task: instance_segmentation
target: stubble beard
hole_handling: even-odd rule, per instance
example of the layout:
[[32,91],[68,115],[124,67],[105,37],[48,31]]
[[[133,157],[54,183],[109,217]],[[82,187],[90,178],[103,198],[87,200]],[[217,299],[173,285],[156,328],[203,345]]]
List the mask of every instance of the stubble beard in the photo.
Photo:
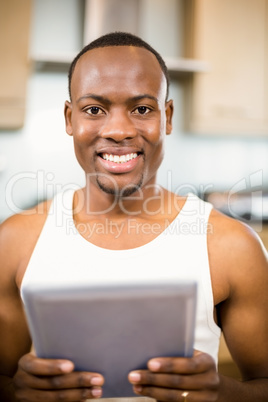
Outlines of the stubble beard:
[[126,186],[120,189],[119,187],[112,186],[107,183],[106,184],[104,180],[102,180],[102,176],[97,175],[96,180],[97,183],[100,189],[107,194],[113,195],[114,197],[118,198],[122,198],[127,197],[133,194],[138,190],[140,189],[143,183],[143,175],[142,173],[137,184],[133,183],[130,183]]

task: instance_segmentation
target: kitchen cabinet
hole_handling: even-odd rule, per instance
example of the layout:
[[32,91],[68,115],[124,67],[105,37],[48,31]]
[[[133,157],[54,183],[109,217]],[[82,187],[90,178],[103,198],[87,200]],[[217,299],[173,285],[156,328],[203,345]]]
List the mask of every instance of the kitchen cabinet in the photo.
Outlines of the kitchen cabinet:
[[0,67],[0,129],[17,129],[23,126],[25,109],[27,81],[29,70],[28,52],[29,42],[30,21],[31,17],[31,0],[9,0],[0,2],[0,52],[1,56]]
[[[100,36],[109,32],[116,31],[127,31],[142,37],[148,42],[155,41],[152,45],[158,50],[163,57],[167,65],[169,71],[173,78],[181,78],[191,73],[208,71],[209,67],[208,63],[204,60],[199,60],[188,57],[174,57],[165,57],[168,48],[167,44],[170,42],[169,33],[174,38],[179,32],[180,13],[183,14],[183,21],[188,12],[186,8],[187,0],[143,0],[139,1],[133,0],[85,0],[84,35],[84,43],[86,44]],[[161,38],[156,28],[157,21],[163,24],[159,28],[161,34]],[[175,41],[175,46],[177,47],[179,40]],[[164,25],[165,30],[161,30]],[[176,53],[179,51],[176,47]]]
[[[82,46],[82,42],[86,44],[104,34],[113,31],[128,31],[143,37],[149,42],[156,37],[155,20],[162,20],[162,24],[167,29],[167,22],[171,25],[170,30],[172,37],[174,37],[179,24],[180,11],[182,10],[184,20],[185,0],[143,0],[139,1],[135,0],[85,0],[84,5],[81,1],[78,3],[72,3],[68,2],[66,6],[72,13],[66,11],[68,18],[64,17],[68,22],[70,37],[64,43],[64,47],[61,43],[60,33],[57,29],[58,24],[55,23],[59,18],[57,14],[61,11],[59,6],[67,0],[58,0],[57,7],[53,6],[56,14],[52,17],[49,17],[52,0],[47,1],[37,0],[36,4],[33,24],[35,32],[35,36],[31,54],[33,60],[38,68],[63,69],[67,70],[70,63]],[[163,56],[172,77],[176,79],[188,77],[191,73],[209,71],[209,64],[204,60],[198,60],[191,57],[177,56],[169,56],[165,57],[166,45],[170,41],[166,30],[160,35],[163,39],[165,51],[158,49]],[[50,32],[46,32],[44,16],[52,20]],[[159,36],[153,45],[156,49],[159,44]],[[162,15],[164,9],[166,13],[167,20],[163,20]],[[52,34],[55,39],[54,42],[48,40]],[[175,47],[177,48],[179,40],[175,42]],[[79,43],[80,36],[83,36],[83,40]],[[152,19],[152,21],[148,23],[148,19]],[[173,18],[173,24],[170,22]],[[81,30],[80,34],[77,30]],[[42,39],[42,47],[40,45]]]
[[268,0],[201,0],[187,0],[192,20],[189,35],[191,39],[188,43],[189,51],[193,57],[207,60],[210,64],[211,70],[205,73],[193,75],[189,89],[188,100],[187,127],[191,132],[210,134],[237,134],[268,135],[268,9]]

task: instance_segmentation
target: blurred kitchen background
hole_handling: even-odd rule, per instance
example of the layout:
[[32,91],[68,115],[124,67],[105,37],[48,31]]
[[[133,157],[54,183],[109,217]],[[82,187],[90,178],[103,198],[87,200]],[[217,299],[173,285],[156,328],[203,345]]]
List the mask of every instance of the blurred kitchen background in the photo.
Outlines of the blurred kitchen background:
[[125,30],[139,35],[157,49],[165,59],[169,68],[171,79],[170,97],[174,99],[175,109],[173,134],[167,137],[165,159],[159,173],[159,182],[166,187],[181,194],[192,192],[212,201],[216,207],[254,226],[263,238],[267,238],[268,199],[268,0],[42,0],[0,0],[0,221],[11,215],[40,201],[69,186],[80,187],[84,182],[83,173],[75,159],[71,138],[65,132],[63,113],[64,100],[68,99],[67,80],[68,66],[75,55],[84,45],[104,33],[117,30]]
[[[192,192],[210,200],[217,208],[251,225],[259,234],[268,249],[268,0],[39,0],[0,0],[0,221],[68,187],[79,187],[84,185],[84,175],[74,156],[72,140],[65,132],[63,113],[64,100],[68,99],[67,75],[70,62],[83,46],[102,34],[117,30],[125,30],[141,36],[160,52],[167,62],[171,78],[170,97],[174,99],[175,109],[173,134],[167,137],[165,159],[159,173],[159,182],[169,189],[181,194]],[[240,376],[222,340],[219,357],[219,371],[235,377]]]

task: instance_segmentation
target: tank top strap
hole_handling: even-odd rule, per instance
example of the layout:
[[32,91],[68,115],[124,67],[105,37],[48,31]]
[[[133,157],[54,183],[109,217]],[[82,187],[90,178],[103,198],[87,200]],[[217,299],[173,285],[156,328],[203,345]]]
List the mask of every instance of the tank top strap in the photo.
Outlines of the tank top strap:
[[209,218],[210,213],[212,209],[212,204],[204,201],[194,194],[193,193],[189,193],[187,199],[187,200],[181,212],[182,214],[183,220],[194,220],[198,217],[202,217],[204,221],[208,220]]
[[51,222],[55,227],[63,227],[66,223],[67,220],[73,220],[73,200],[75,189],[67,189],[64,191],[56,194],[53,199],[49,210],[47,219],[46,223],[48,226]]
[[[197,242],[201,244],[207,241],[207,235],[210,229],[211,231],[209,220],[210,214],[213,207],[209,202],[204,201],[197,196],[193,194],[188,194],[186,201],[182,209],[173,222],[173,232],[175,226],[178,233],[181,234],[180,238],[183,237],[183,241],[189,243],[193,242]],[[188,236],[181,236],[186,234]]]

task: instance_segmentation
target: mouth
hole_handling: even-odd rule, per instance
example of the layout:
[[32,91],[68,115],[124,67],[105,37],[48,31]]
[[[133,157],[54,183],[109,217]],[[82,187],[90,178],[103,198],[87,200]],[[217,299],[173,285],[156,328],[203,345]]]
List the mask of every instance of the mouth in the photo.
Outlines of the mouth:
[[124,155],[110,154],[106,153],[100,154],[100,157],[105,160],[108,161],[115,163],[120,164],[126,163],[138,157],[139,153],[135,152],[134,153],[122,154]]
[[112,173],[119,174],[127,173],[133,170],[139,165],[142,153],[134,149],[132,153],[130,150],[123,149],[117,150],[106,150],[98,153],[99,162],[104,169]]

